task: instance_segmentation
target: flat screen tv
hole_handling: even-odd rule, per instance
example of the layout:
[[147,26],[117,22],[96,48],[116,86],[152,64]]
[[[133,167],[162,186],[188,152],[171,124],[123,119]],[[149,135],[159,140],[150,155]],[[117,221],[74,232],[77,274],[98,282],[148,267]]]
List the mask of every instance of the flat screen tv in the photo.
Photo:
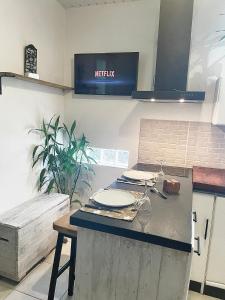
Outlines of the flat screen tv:
[[108,53],[86,54],[75,54],[74,58],[75,64],[74,63],[75,73],[75,93],[78,94],[103,95],[113,95],[130,96],[137,88],[138,69],[139,53],[137,52],[124,52],[122,53]]

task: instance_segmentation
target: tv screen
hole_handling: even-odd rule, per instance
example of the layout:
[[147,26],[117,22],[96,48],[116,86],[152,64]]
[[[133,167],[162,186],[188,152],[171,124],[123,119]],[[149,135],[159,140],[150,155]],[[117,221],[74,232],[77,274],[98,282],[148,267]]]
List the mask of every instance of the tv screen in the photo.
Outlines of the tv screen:
[[130,96],[133,91],[137,89],[138,66],[139,56],[139,52],[131,52],[127,53],[109,53],[87,54],[75,54],[75,93],[78,94],[105,95],[113,95]]

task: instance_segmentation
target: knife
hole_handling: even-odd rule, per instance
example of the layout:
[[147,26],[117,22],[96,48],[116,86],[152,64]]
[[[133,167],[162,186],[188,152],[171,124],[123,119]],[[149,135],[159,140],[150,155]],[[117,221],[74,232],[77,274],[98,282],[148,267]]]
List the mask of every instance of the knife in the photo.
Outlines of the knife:
[[[145,182],[137,181],[130,181],[126,179],[121,178],[117,178],[117,182],[120,183],[128,184],[133,185],[144,186],[145,184]],[[152,183],[148,182],[148,186],[153,186],[154,184],[155,183],[150,184]]]
[[167,196],[161,192],[155,187],[154,187],[150,189],[150,191],[159,195],[164,199],[167,199]]
[[118,178],[117,177],[117,182],[126,184],[137,185],[141,185],[143,184],[139,182],[135,183],[137,182],[132,182],[124,179]]
[[85,207],[88,208],[100,210],[104,211],[108,211],[121,214],[121,213],[120,211],[109,208],[106,208],[99,206],[91,204],[86,204]]

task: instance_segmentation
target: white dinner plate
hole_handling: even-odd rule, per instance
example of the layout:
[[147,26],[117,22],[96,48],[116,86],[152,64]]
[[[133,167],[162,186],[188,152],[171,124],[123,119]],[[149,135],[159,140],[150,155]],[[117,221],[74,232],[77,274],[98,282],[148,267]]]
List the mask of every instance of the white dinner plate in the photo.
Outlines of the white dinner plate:
[[129,179],[144,181],[144,180],[148,181],[146,180],[151,180],[155,178],[156,177],[156,173],[148,172],[133,170],[128,170],[123,173],[123,176]]
[[93,200],[98,203],[106,206],[115,207],[123,207],[131,205],[135,203],[136,201],[136,199],[134,195],[128,191],[119,190],[113,189],[109,189],[111,190],[101,190],[95,193],[91,198]]

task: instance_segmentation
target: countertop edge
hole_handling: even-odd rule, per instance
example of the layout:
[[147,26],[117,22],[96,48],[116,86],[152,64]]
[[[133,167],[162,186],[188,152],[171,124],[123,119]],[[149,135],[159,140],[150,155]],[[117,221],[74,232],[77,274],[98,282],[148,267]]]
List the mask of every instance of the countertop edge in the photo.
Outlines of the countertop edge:
[[120,228],[109,225],[104,224],[100,224],[92,221],[84,220],[76,216],[75,217],[76,213],[70,217],[70,223],[75,226],[84,228],[96,231],[112,234],[117,236],[121,236],[127,238],[153,244],[156,245],[161,246],[180,251],[185,252],[191,253],[192,251],[192,244],[187,243],[158,236],[139,232],[140,233],[136,232],[124,228]]
[[220,195],[225,196],[225,187],[214,186],[203,183],[199,183],[193,182],[193,191],[196,192],[200,192],[210,194]]

